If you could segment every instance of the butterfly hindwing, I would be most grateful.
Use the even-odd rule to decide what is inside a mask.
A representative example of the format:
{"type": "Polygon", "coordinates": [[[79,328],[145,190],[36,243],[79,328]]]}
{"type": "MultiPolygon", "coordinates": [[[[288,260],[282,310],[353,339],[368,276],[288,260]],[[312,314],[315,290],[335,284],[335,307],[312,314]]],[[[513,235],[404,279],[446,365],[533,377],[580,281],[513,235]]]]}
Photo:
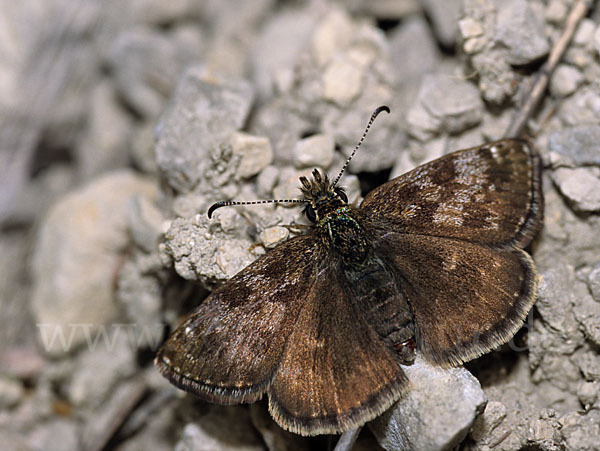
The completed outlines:
{"type": "Polygon", "coordinates": [[[417,347],[429,361],[445,366],[458,365],[484,354],[509,340],[521,326],[526,315],[534,303],[536,291],[536,273],[531,258],[522,250],[516,248],[498,249],[454,239],[392,233],[385,236],[376,245],[380,255],[392,270],[412,309],[416,326],[417,347]]]}
{"type": "Polygon", "coordinates": [[[277,247],[234,276],[230,281],[215,290],[175,331],[159,351],[156,360],[159,369],[174,384],[207,400],[222,403],[252,402],[260,398],[270,384],[281,359],[285,343],[302,306],[303,298],[296,296],[296,292],[307,292],[315,276],[316,262],[314,239],[308,235],[295,238],[277,247]],[[294,255],[294,260],[290,262],[289,255],[294,255]]]}

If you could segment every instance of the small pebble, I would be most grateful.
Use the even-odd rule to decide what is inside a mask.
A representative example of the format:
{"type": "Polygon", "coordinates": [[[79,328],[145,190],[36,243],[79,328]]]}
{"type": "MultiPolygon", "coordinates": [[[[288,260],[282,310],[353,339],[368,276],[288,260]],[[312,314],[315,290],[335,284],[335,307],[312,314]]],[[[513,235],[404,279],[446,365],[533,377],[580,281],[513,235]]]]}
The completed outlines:
{"type": "Polygon", "coordinates": [[[314,167],[327,168],[331,165],[334,155],[334,149],[335,145],[333,137],[326,135],[314,135],[307,138],[300,140],[295,147],[293,156],[294,162],[296,168],[310,168],[314,167]]]}
{"type": "Polygon", "coordinates": [[[264,246],[270,249],[275,247],[282,242],[286,240],[289,236],[289,232],[288,228],[279,226],[276,226],[267,228],[260,233],[260,239],[264,246]]]}

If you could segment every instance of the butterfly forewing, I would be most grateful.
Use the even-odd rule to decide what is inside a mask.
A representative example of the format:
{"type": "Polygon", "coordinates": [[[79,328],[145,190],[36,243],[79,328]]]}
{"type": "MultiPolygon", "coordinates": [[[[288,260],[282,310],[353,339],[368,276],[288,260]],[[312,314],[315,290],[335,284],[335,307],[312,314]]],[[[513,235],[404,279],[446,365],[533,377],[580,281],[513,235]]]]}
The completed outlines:
{"type": "Polygon", "coordinates": [[[175,331],[159,351],[156,361],[161,372],[176,385],[207,400],[223,403],[250,402],[260,398],[270,384],[280,361],[286,341],[304,301],[297,293],[307,293],[314,280],[318,258],[314,253],[318,251],[311,236],[301,236],[282,244],[250,265],[212,293],[175,331]],[[288,262],[291,255],[295,256],[293,265],[288,262]]]}
{"type": "Polygon", "coordinates": [[[361,205],[361,209],[379,228],[400,233],[448,237],[497,246],[516,244],[521,247],[527,245],[541,224],[543,206],[541,190],[541,163],[538,155],[526,141],[514,139],[506,139],[481,146],[455,152],[423,165],[382,185],[368,193],[361,205]]]}

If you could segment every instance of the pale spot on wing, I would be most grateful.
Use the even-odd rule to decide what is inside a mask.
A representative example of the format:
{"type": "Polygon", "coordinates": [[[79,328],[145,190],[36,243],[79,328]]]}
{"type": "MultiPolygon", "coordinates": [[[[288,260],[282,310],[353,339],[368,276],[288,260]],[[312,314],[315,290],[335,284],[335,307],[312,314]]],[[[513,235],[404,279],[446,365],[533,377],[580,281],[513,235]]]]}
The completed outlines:
{"type": "Polygon", "coordinates": [[[452,271],[456,269],[457,267],[457,259],[458,261],[456,254],[454,253],[451,257],[443,260],[442,265],[444,270],[448,271],[452,271]]]}
{"type": "Polygon", "coordinates": [[[491,146],[489,149],[493,159],[500,163],[503,159],[499,152],[499,150],[497,146],[491,146]]]}
{"type": "Polygon", "coordinates": [[[401,214],[404,218],[409,219],[413,218],[416,216],[416,212],[421,208],[415,204],[411,204],[406,206],[403,210],[401,214]]]}
{"type": "Polygon", "coordinates": [[[464,205],[460,203],[454,203],[450,204],[446,203],[441,203],[437,208],[433,216],[433,222],[437,224],[440,223],[446,224],[447,223],[451,223],[457,226],[461,226],[463,223],[463,218],[464,216],[463,211],[464,205]]]}

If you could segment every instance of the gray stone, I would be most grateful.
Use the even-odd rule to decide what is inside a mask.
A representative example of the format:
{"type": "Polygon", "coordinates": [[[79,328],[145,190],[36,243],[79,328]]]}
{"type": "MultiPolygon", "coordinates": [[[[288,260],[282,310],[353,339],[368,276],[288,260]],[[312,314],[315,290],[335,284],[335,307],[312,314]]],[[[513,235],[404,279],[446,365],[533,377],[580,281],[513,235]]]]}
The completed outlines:
{"type": "Polygon", "coordinates": [[[145,173],[156,175],[158,172],[154,147],[155,149],[155,121],[150,120],[135,128],[132,134],[130,144],[130,155],[135,167],[145,173]]]}
{"type": "Polygon", "coordinates": [[[297,142],[306,131],[314,129],[314,124],[306,118],[298,111],[294,108],[290,108],[283,99],[277,98],[271,103],[262,107],[257,111],[250,128],[251,133],[262,136],[268,137],[273,149],[275,162],[279,165],[292,164],[293,160],[293,151],[297,142]]]}
{"type": "Polygon", "coordinates": [[[562,0],[550,0],[546,9],[545,16],[546,20],[552,23],[557,24],[562,24],[567,16],[568,14],[568,7],[566,3],[562,0]]]}
{"type": "Polygon", "coordinates": [[[595,212],[600,210],[600,167],[562,168],[563,167],[553,170],[552,177],[554,182],[558,187],[561,192],[573,205],[578,211],[595,212]]]}
{"type": "Polygon", "coordinates": [[[410,127],[410,133],[420,139],[427,138],[442,132],[453,133],[458,133],[480,122],[483,114],[483,103],[476,88],[470,83],[453,78],[446,75],[437,74],[425,76],[414,105],[407,114],[407,121],[410,127]]]}
{"type": "Polygon", "coordinates": [[[363,68],[359,66],[356,62],[348,58],[339,57],[333,59],[324,71],[322,80],[323,88],[323,95],[324,99],[331,101],[342,107],[348,106],[352,101],[356,99],[362,90],[363,78],[363,68]]]}
{"type": "MultiPolygon", "coordinates": [[[[33,379],[40,375],[41,371],[45,368],[46,361],[38,349],[34,341],[30,344],[24,345],[12,345],[0,351],[0,366],[4,375],[18,379],[33,379]]],[[[9,339],[7,342],[15,343],[17,340],[10,340],[10,335],[8,335],[9,339]]],[[[6,307],[3,306],[3,312],[7,312],[6,307]]]]}
{"type": "Polygon", "coordinates": [[[239,157],[239,165],[237,169],[237,176],[243,178],[248,178],[257,174],[271,163],[273,159],[273,153],[268,138],[264,137],[254,136],[244,133],[238,132],[234,132],[231,139],[231,143],[233,154],[239,157]]]}
{"type": "MultiPolygon", "coordinates": [[[[159,0],[135,0],[127,2],[122,2],[116,0],[112,3],[122,4],[129,9],[129,14],[138,21],[149,24],[156,25],[161,25],[175,23],[192,19],[201,19],[206,12],[204,4],[188,1],[190,0],[174,0],[167,2],[159,0]]],[[[115,8],[115,5],[110,6],[115,8]]]]}
{"type": "Polygon", "coordinates": [[[334,8],[320,20],[311,37],[311,51],[316,59],[318,65],[322,67],[332,60],[335,54],[346,48],[352,41],[354,26],[352,19],[348,13],[340,8],[334,8]]]}
{"type": "Polygon", "coordinates": [[[252,69],[253,79],[257,87],[258,94],[262,98],[270,98],[276,86],[286,91],[286,84],[281,82],[284,74],[291,73],[303,49],[309,44],[312,33],[320,17],[315,9],[307,8],[283,9],[280,14],[272,15],[260,29],[255,42],[252,46],[252,69]]]}
{"type": "MultiPolygon", "coordinates": [[[[555,347],[551,350],[570,354],[581,344],[581,340],[574,340],[579,330],[579,325],[575,319],[573,312],[573,305],[576,299],[572,289],[576,283],[573,266],[562,264],[547,269],[539,268],[542,277],[538,287],[538,299],[535,306],[545,324],[547,324],[552,332],[571,342],[570,346],[564,349],[559,349],[555,343],[538,343],[545,348],[539,351],[542,355],[546,355],[548,350],[555,347]]],[[[535,331],[530,344],[531,360],[535,362],[537,351],[537,341],[535,331]]]]}
{"type": "Polygon", "coordinates": [[[581,325],[587,339],[597,346],[600,346],[600,302],[596,302],[588,292],[578,296],[575,304],[573,310],[576,319],[581,325]]]}
{"type": "Polygon", "coordinates": [[[569,162],[576,166],[600,166],[600,125],[581,125],[579,126],[571,127],[552,133],[549,138],[548,143],[548,148],[550,152],[555,152],[560,155],[567,158],[569,162]]]}
{"type": "Polygon", "coordinates": [[[598,398],[600,391],[600,381],[586,382],[581,383],[577,391],[577,395],[581,403],[585,410],[589,410],[596,402],[598,398]]]}
{"type": "MultiPolygon", "coordinates": [[[[144,425],[143,432],[135,434],[119,444],[118,451],[138,451],[142,450],[163,451],[173,451],[174,444],[172,436],[174,428],[180,429],[179,424],[175,418],[177,413],[172,403],[160,406],[153,414],[148,416],[144,425]]],[[[105,422],[97,426],[109,427],[111,421],[114,421],[114,411],[106,410],[102,412],[105,422]]],[[[98,434],[103,434],[104,430],[99,427],[97,427],[98,434]]],[[[94,423],[100,423],[99,420],[94,423]]]]}
{"type": "Polygon", "coordinates": [[[294,150],[294,163],[296,168],[312,168],[317,167],[324,168],[328,168],[331,164],[333,160],[335,143],[332,137],[327,135],[314,135],[298,141],[294,150]]]}
{"type": "Polygon", "coordinates": [[[429,365],[419,357],[414,364],[403,368],[411,384],[411,389],[394,407],[369,424],[380,445],[387,450],[405,449],[429,451],[452,449],[464,439],[478,414],[482,412],[487,401],[478,381],[464,368],[443,369],[429,365]]]}
{"type": "Polygon", "coordinates": [[[594,39],[593,41],[596,52],[600,55],[600,27],[598,27],[595,32],[594,35],[594,39]]]}
{"type": "Polygon", "coordinates": [[[282,450],[291,451],[309,451],[313,449],[311,439],[307,437],[303,437],[285,430],[275,423],[271,416],[269,415],[267,407],[264,403],[254,403],[250,405],[250,415],[253,425],[260,433],[269,451],[278,451],[282,450]]]}
{"type": "Polygon", "coordinates": [[[64,353],[85,341],[85,326],[90,326],[92,331],[116,316],[118,312],[113,296],[115,273],[121,264],[122,254],[129,242],[127,227],[127,210],[132,196],[141,195],[154,198],[156,190],[155,184],[128,171],[124,170],[111,173],[64,197],[51,208],[41,224],[33,257],[33,273],[34,285],[31,307],[41,343],[47,352],[64,353]]]}
{"type": "Polygon", "coordinates": [[[471,17],[466,17],[463,19],[459,20],[458,24],[459,30],[463,39],[467,40],[473,38],[483,35],[484,31],[482,24],[478,21],[471,17]]]}
{"type": "Polygon", "coordinates": [[[458,33],[457,22],[460,16],[461,10],[461,0],[426,0],[422,2],[425,10],[432,21],[434,30],[437,37],[445,47],[452,48],[456,43],[458,33]]]}
{"type": "Polygon", "coordinates": [[[560,430],[561,429],[559,421],[555,418],[555,412],[551,411],[547,415],[542,414],[540,418],[534,418],[529,421],[526,434],[527,443],[533,446],[539,446],[541,449],[554,450],[558,451],[562,449],[562,436],[560,430]]]}
{"type": "MultiPolygon", "coordinates": [[[[367,139],[362,143],[361,147],[350,163],[348,170],[353,173],[366,172],[374,172],[392,167],[397,157],[398,152],[406,146],[406,136],[399,126],[398,120],[386,114],[381,114],[370,131],[367,139]]],[[[357,143],[372,112],[372,104],[380,105],[374,97],[370,102],[368,108],[359,108],[329,114],[323,120],[323,133],[333,136],[335,143],[341,147],[344,158],[350,155],[357,143]]]]}
{"type": "Polygon", "coordinates": [[[242,127],[249,112],[253,96],[251,86],[244,81],[218,82],[204,78],[201,66],[193,66],[188,69],[182,77],[175,94],[157,129],[158,142],[156,148],[156,156],[158,165],[170,185],[177,190],[184,192],[191,190],[198,182],[201,175],[201,164],[207,157],[213,148],[228,143],[233,133],[242,127]]]}
{"type": "Polygon", "coordinates": [[[10,408],[17,404],[21,399],[24,393],[24,388],[22,383],[18,380],[2,376],[0,376],[0,410],[10,408]]]}
{"type": "Polygon", "coordinates": [[[520,0],[509,0],[498,3],[498,8],[495,35],[497,41],[508,48],[508,53],[507,60],[510,64],[521,65],[527,64],[535,61],[543,57],[548,53],[550,48],[544,32],[543,19],[537,15],[527,2],[520,0]]]}
{"type": "Polygon", "coordinates": [[[150,253],[157,250],[160,239],[168,229],[169,224],[155,204],[151,202],[149,198],[144,196],[136,196],[131,199],[127,217],[128,227],[132,238],[135,244],[145,252],[150,253]]]}
{"type": "Polygon", "coordinates": [[[594,300],[600,304],[600,262],[597,262],[592,268],[589,274],[588,273],[587,283],[594,300]]]}
{"type": "Polygon", "coordinates": [[[575,33],[573,37],[573,44],[580,46],[588,46],[592,43],[593,39],[597,26],[596,22],[590,18],[583,18],[580,22],[575,33]]]}
{"type": "Polygon", "coordinates": [[[285,227],[276,226],[267,228],[260,233],[260,239],[264,246],[269,249],[273,248],[284,241],[289,237],[289,229],[285,227]]]}
{"type": "Polygon", "coordinates": [[[194,59],[195,49],[186,49],[177,46],[175,42],[163,33],[148,27],[140,27],[125,30],[118,34],[111,45],[107,58],[113,72],[118,92],[125,101],[139,114],[147,118],[156,118],[162,111],[178,79],[181,70],[194,59]]]}
{"type": "Polygon", "coordinates": [[[91,95],[90,108],[87,123],[86,132],[82,134],[80,144],[77,149],[79,176],[81,180],[88,180],[97,175],[112,169],[124,167],[129,163],[129,142],[132,126],[132,120],[119,102],[113,85],[107,80],[103,80],[94,87],[91,95]]]}
{"type": "Polygon", "coordinates": [[[71,404],[78,407],[85,406],[91,408],[97,408],[104,403],[118,382],[132,375],[137,368],[135,354],[138,349],[137,337],[142,331],[133,323],[114,323],[98,329],[96,333],[86,333],[87,348],[76,357],[76,366],[71,380],[66,389],[66,394],[71,404]]]}
{"type": "Polygon", "coordinates": [[[433,72],[441,59],[439,49],[429,26],[425,19],[419,16],[406,18],[389,37],[390,59],[392,65],[395,69],[402,90],[404,94],[406,104],[409,105],[412,101],[422,77],[426,74],[433,72]]]}
{"type": "Polygon", "coordinates": [[[560,64],[556,69],[552,76],[549,87],[551,94],[555,97],[567,97],[573,93],[583,81],[583,76],[579,70],[572,66],[564,64],[560,64]]]}
{"type": "Polygon", "coordinates": [[[9,430],[5,428],[0,428],[0,442],[6,450],[19,451],[29,451],[32,449],[27,442],[27,437],[20,431],[13,430],[9,430]]]}
{"type": "Polygon", "coordinates": [[[482,96],[487,101],[499,105],[505,103],[507,99],[515,95],[519,85],[518,78],[505,58],[505,49],[491,49],[474,54],[471,60],[474,70],[477,70],[479,81],[478,86],[482,96]]]}
{"type": "Polygon", "coordinates": [[[592,350],[591,352],[584,352],[580,353],[577,357],[577,365],[586,380],[591,381],[596,381],[600,380],[600,360],[598,357],[597,352],[592,350]]]}
{"type": "MultiPolygon", "coordinates": [[[[144,388],[156,389],[151,383],[144,387],[145,379],[154,379],[148,376],[148,372],[138,372],[134,377],[115,385],[102,404],[91,408],[82,407],[78,411],[85,413],[83,429],[81,434],[83,443],[79,449],[101,449],[98,444],[102,443],[106,446],[105,442],[108,432],[114,428],[116,418],[120,418],[130,402],[140,401],[140,393],[144,388]]],[[[133,451],[150,449],[160,451],[173,450],[173,430],[177,413],[167,396],[163,396],[163,405],[154,411],[152,415],[143,419],[143,433],[135,434],[131,439],[119,444],[117,449],[133,451]]],[[[134,431],[138,430],[140,418],[145,410],[155,400],[151,392],[124,421],[121,438],[131,435],[132,423],[139,423],[133,426],[134,431]]],[[[150,368],[155,376],[164,380],[154,368],[150,368]]],[[[165,386],[160,384],[160,389],[164,390],[165,386]]],[[[171,385],[168,389],[176,390],[171,385]]]]}
{"type": "Polygon", "coordinates": [[[267,197],[271,195],[273,189],[278,182],[279,174],[279,170],[274,166],[268,166],[258,175],[257,180],[257,191],[260,196],[267,197]]]}
{"type": "Polygon", "coordinates": [[[475,442],[479,442],[483,441],[485,437],[490,436],[493,432],[504,420],[507,416],[507,409],[505,405],[497,401],[489,401],[486,406],[484,412],[476,418],[469,435],[475,442]]]}
{"type": "Polygon", "coordinates": [[[593,410],[582,414],[575,412],[570,413],[559,419],[562,426],[561,432],[564,438],[565,448],[569,450],[588,451],[593,451],[598,449],[598,437],[600,437],[600,410],[593,410]]]}
{"type": "Polygon", "coordinates": [[[239,213],[239,209],[229,208],[223,208],[215,211],[212,221],[204,215],[198,215],[192,218],[179,218],[173,221],[169,230],[165,236],[165,242],[162,252],[172,260],[175,269],[180,276],[188,280],[197,280],[206,286],[211,286],[218,282],[223,282],[238,272],[255,259],[254,255],[248,250],[252,244],[249,238],[240,238],[245,236],[246,221],[239,213]]]}
{"type": "MultiPolygon", "coordinates": [[[[302,176],[310,178],[312,169],[293,170],[289,168],[285,168],[280,171],[279,181],[273,190],[274,197],[277,199],[295,199],[300,198],[299,179],[302,176]]],[[[282,207],[293,207],[293,204],[281,204],[282,207]]]]}
{"type": "Polygon", "coordinates": [[[131,258],[124,263],[120,271],[116,296],[120,306],[124,309],[125,315],[134,325],[128,332],[133,333],[136,348],[156,350],[161,343],[164,335],[163,320],[163,301],[164,295],[163,268],[162,263],[156,252],[150,255],[136,251],[131,258]]]}
{"type": "Polygon", "coordinates": [[[244,407],[238,406],[220,406],[212,405],[208,414],[193,423],[189,423],[184,427],[181,438],[175,447],[175,451],[198,451],[202,450],[223,451],[263,451],[263,445],[251,424],[248,410],[244,407]]]}
{"type": "Polygon", "coordinates": [[[40,424],[32,431],[28,432],[28,442],[31,449],[41,449],[49,451],[60,451],[80,449],[79,432],[75,422],[71,420],[59,418],[56,418],[40,424]]]}
{"type": "Polygon", "coordinates": [[[583,85],[574,93],[559,104],[557,115],[561,120],[564,125],[576,127],[580,126],[584,127],[586,126],[581,124],[598,124],[598,118],[600,115],[600,93],[596,90],[587,85],[583,85]]]}

